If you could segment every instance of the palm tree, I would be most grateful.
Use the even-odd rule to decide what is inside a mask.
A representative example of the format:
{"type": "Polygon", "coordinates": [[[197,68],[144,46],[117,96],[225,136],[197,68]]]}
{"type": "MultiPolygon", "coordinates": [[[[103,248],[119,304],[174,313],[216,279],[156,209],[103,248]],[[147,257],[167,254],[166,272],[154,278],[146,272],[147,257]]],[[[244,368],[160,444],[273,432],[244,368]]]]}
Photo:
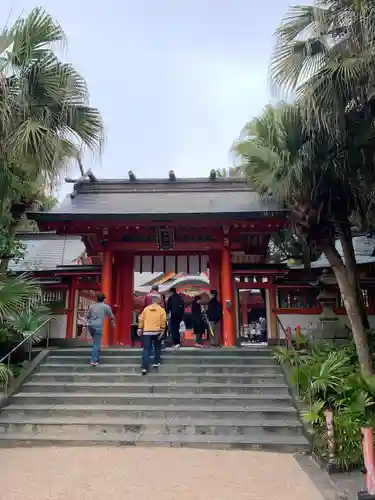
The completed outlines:
{"type": "Polygon", "coordinates": [[[346,157],[347,143],[332,142],[332,136],[323,129],[313,131],[305,125],[299,106],[282,104],[277,107],[268,106],[260,116],[245,126],[246,137],[234,145],[235,152],[241,159],[250,182],[265,196],[272,195],[287,205],[291,211],[293,221],[296,231],[306,239],[309,245],[313,245],[325,253],[331,265],[341,292],[351,326],[360,364],[365,376],[373,373],[371,354],[363,321],[361,308],[356,291],[352,285],[351,270],[346,266],[335,248],[335,234],[343,234],[351,240],[349,218],[352,212],[358,208],[357,178],[342,159],[346,157]]]}
{"type": "Polygon", "coordinates": [[[244,176],[244,172],[242,171],[240,167],[233,166],[233,167],[224,168],[216,170],[216,175],[221,178],[235,178],[242,177],[244,176]]]}
{"type": "MultiPolygon", "coordinates": [[[[375,180],[373,167],[375,134],[374,129],[375,107],[374,93],[375,45],[375,11],[371,2],[356,0],[318,0],[314,6],[295,6],[290,8],[276,33],[277,41],[270,65],[270,78],[273,89],[285,95],[293,94],[299,107],[304,113],[304,124],[312,133],[323,130],[323,135],[329,136],[331,164],[336,176],[341,170],[341,178],[351,179],[350,196],[355,199],[354,207],[357,224],[364,230],[373,219],[373,207],[372,198],[375,180]],[[333,160],[339,149],[341,155],[333,160]]],[[[368,321],[360,289],[349,224],[345,216],[345,221],[338,221],[336,227],[343,247],[348,276],[358,301],[364,326],[368,327],[368,321]]]]}
{"type": "Polygon", "coordinates": [[[349,102],[367,102],[374,89],[374,80],[373,76],[375,49],[375,10],[371,2],[355,0],[317,0],[316,4],[309,6],[304,5],[291,7],[276,32],[277,43],[270,64],[270,78],[272,87],[278,92],[297,95],[297,101],[307,107],[309,113],[318,114],[324,124],[326,111],[332,111],[330,118],[335,119],[337,128],[341,133],[343,124],[341,118],[349,102]]]}
{"type": "MultiPolygon", "coordinates": [[[[42,8],[35,8],[27,17],[18,19],[9,30],[4,30],[0,37],[0,216],[8,218],[10,233],[12,233],[26,208],[39,199],[49,187],[54,185],[71,163],[76,161],[84,147],[94,150],[100,149],[103,139],[103,125],[99,110],[89,106],[87,85],[84,79],[71,65],[60,61],[53,51],[54,44],[66,42],[62,28],[42,8]]],[[[6,269],[8,259],[2,257],[2,271],[6,269]]]]}

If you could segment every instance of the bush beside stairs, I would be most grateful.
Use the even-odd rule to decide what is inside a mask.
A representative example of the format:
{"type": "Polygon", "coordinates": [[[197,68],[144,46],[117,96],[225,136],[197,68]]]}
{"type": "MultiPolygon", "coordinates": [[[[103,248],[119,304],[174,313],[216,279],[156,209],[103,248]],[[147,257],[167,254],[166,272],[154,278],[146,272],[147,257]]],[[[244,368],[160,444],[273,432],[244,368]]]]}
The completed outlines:
{"type": "Polygon", "coordinates": [[[139,368],[140,351],[135,349],[109,348],[102,351],[101,365],[94,368],[88,365],[89,349],[85,348],[53,350],[0,414],[0,446],[61,444],[82,445],[90,444],[187,446],[196,448],[239,449],[260,449],[287,452],[309,452],[309,447],[282,372],[266,348],[220,349],[206,349],[196,350],[187,348],[176,351],[164,350],[163,364],[159,371],[142,377],[139,368]]]}

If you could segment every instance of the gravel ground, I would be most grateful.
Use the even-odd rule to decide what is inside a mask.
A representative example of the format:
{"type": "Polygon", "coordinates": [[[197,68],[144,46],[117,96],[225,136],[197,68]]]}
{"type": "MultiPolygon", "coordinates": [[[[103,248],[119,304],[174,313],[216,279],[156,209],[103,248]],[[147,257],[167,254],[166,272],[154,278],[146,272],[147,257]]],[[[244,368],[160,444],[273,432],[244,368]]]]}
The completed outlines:
{"type": "Polygon", "coordinates": [[[347,500],[357,500],[357,496],[358,492],[365,489],[365,479],[363,473],[359,471],[355,471],[347,473],[340,473],[332,475],[332,479],[336,485],[339,490],[343,492],[346,496],[347,500]]]}
{"type": "Polygon", "coordinates": [[[206,500],[323,500],[322,496],[292,455],[244,451],[211,451],[186,449],[113,447],[47,448],[30,448],[0,449],[0,470],[1,498],[9,500],[195,500],[201,498],[206,500]]]}

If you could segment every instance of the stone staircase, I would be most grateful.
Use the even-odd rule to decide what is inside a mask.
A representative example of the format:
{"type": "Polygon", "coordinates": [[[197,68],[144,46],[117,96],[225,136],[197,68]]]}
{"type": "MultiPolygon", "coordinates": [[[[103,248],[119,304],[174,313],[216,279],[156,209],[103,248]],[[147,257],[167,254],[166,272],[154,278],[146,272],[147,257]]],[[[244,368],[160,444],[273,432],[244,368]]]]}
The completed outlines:
{"type": "Polygon", "coordinates": [[[309,444],[305,437],[281,370],[271,357],[268,349],[186,349],[164,351],[163,364],[159,371],[142,377],[139,368],[140,351],[135,349],[111,348],[102,351],[101,365],[95,368],[88,366],[89,348],[55,349],[0,414],[0,446],[52,444],[112,444],[180,446],[222,448],[261,449],[289,452],[309,452],[309,444]]]}

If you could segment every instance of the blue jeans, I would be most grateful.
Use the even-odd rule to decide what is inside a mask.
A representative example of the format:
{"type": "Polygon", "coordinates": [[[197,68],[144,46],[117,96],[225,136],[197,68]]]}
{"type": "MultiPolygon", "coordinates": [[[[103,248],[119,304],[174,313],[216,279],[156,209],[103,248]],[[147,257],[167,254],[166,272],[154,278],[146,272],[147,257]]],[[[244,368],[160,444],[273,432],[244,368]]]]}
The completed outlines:
{"type": "Polygon", "coordinates": [[[142,363],[142,369],[148,370],[151,362],[152,351],[154,348],[154,361],[153,359],[154,364],[159,364],[161,360],[161,349],[162,341],[159,337],[159,335],[143,335],[143,340],[142,363]]]}
{"type": "Polygon", "coordinates": [[[102,327],[97,327],[89,326],[88,329],[93,341],[92,347],[91,362],[98,363],[99,363],[100,353],[101,344],[102,338],[102,327]]]}

